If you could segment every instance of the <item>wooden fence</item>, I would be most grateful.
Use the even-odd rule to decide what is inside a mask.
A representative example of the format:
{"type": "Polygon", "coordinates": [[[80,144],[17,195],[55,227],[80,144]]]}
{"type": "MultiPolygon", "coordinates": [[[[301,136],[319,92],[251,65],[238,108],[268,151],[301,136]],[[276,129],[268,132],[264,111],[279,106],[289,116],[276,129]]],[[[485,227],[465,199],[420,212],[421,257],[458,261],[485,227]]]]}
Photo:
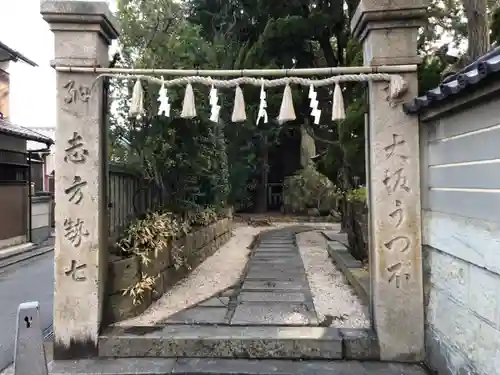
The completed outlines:
{"type": "Polygon", "coordinates": [[[139,173],[130,170],[123,166],[115,164],[109,164],[109,171],[108,193],[109,201],[109,218],[108,223],[110,240],[114,241],[134,219],[149,210],[155,209],[161,205],[161,196],[158,190],[154,188],[154,185],[145,181],[139,173]]]}

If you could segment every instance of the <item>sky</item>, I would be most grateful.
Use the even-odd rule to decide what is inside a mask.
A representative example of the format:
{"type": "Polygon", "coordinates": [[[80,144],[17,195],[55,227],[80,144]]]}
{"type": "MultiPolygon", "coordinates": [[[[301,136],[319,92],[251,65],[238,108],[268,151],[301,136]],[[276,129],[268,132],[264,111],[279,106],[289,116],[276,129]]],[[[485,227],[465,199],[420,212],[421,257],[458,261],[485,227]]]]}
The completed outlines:
{"type": "MultiPolygon", "coordinates": [[[[40,66],[34,67],[22,62],[11,63],[8,70],[10,77],[10,121],[18,125],[28,127],[52,127],[56,126],[55,79],[55,73],[50,66],[50,62],[54,54],[54,39],[48,25],[42,18],[39,11],[40,7],[40,0],[0,0],[2,17],[0,24],[0,40],[11,48],[19,52],[40,66]]],[[[111,0],[113,7],[115,1],[111,0]]]]}

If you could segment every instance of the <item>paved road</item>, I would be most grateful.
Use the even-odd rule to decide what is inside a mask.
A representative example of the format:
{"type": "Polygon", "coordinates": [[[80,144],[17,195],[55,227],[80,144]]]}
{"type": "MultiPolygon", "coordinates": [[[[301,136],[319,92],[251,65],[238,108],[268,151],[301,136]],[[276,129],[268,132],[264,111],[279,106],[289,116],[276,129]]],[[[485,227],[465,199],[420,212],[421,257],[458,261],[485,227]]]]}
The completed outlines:
{"type": "Polygon", "coordinates": [[[53,251],[43,255],[0,269],[0,370],[8,366],[13,360],[17,313],[17,309],[20,303],[31,301],[38,301],[40,304],[42,328],[46,329],[50,327],[52,323],[53,291],[54,278],[53,257],[53,251]]]}

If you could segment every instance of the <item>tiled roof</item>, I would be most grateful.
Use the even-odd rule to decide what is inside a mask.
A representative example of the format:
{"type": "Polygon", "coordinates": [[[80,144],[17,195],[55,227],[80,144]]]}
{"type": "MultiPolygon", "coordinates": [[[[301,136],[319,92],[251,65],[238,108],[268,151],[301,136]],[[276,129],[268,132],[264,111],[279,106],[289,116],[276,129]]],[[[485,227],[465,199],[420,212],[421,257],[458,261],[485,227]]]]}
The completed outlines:
{"type": "Polygon", "coordinates": [[[14,61],[19,60],[21,60],[30,65],[34,67],[35,67],[39,66],[37,64],[20,53],[14,50],[5,44],[0,41],[0,52],[3,52],[3,54],[6,54],[9,59],[10,60],[14,61]]]}
{"type": "Polygon", "coordinates": [[[19,137],[28,140],[44,143],[48,145],[52,145],[54,143],[52,139],[32,130],[31,129],[15,125],[3,119],[0,119],[0,133],[19,137]]]}
{"type": "Polygon", "coordinates": [[[408,114],[417,114],[427,108],[434,108],[459,95],[462,95],[478,88],[487,81],[491,83],[491,79],[498,79],[500,76],[500,47],[497,47],[492,50],[459,72],[443,80],[439,86],[428,91],[425,95],[417,97],[410,102],[403,105],[404,111],[408,114]]]}

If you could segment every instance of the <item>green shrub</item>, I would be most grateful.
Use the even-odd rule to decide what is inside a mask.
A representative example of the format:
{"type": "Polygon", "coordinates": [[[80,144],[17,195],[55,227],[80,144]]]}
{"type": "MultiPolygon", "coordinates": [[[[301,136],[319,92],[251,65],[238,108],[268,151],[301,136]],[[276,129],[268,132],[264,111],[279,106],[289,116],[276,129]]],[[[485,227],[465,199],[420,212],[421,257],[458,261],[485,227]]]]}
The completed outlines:
{"type": "Polygon", "coordinates": [[[352,202],[366,202],[367,200],[367,196],[368,192],[366,187],[357,187],[359,188],[352,189],[348,191],[347,190],[346,197],[347,201],[352,202]]]}
{"type": "Polygon", "coordinates": [[[285,212],[298,213],[305,213],[308,209],[313,208],[317,209],[323,213],[328,213],[337,208],[338,195],[334,184],[325,176],[319,172],[312,166],[308,166],[294,175],[285,178],[283,188],[283,199],[285,212]]]}

